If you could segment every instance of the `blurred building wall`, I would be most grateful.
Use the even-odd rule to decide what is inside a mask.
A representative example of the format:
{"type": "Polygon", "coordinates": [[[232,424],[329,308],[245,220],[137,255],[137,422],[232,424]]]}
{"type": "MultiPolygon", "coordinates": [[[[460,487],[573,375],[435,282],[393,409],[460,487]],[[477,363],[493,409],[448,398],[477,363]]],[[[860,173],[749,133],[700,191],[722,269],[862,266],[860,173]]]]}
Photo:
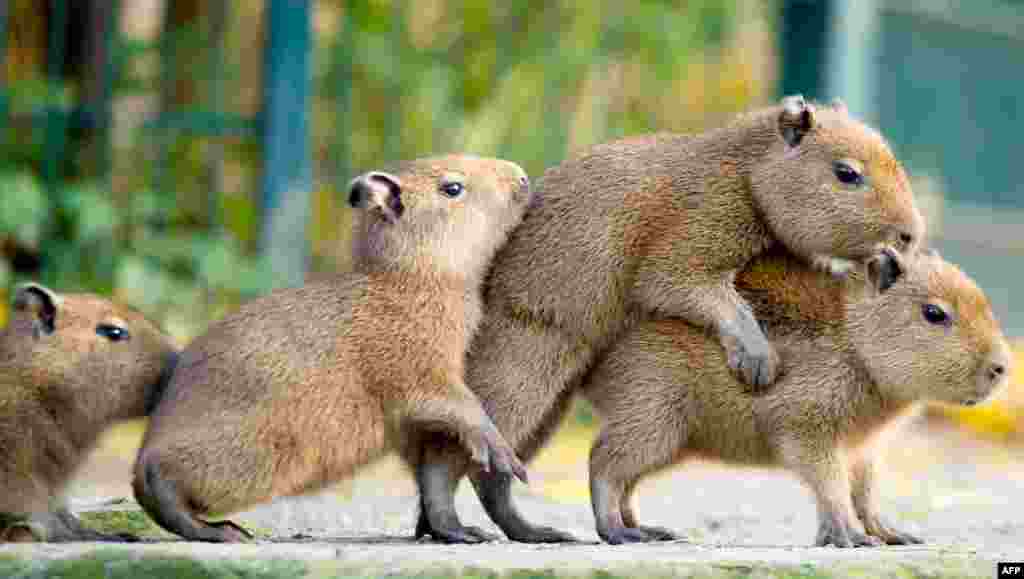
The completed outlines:
{"type": "Polygon", "coordinates": [[[1024,173],[1020,168],[1020,137],[1024,132],[1024,80],[1020,73],[1024,64],[1024,3],[1019,0],[976,0],[968,3],[937,0],[789,0],[783,2],[783,34],[797,30],[798,38],[783,38],[783,65],[799,66],[799,74],[783,73],[782,92],[800,91],[820,99],[843,98],[854,113],[879,126],[910,171],[919,200],[927,214],[933,244],[949,259],[961,265],[986,291],[1008,335],[1024,337],[1024,309],[1014,307],[1014,296],[1024,296],[1024,173]],[[812,32],[800,38],[798,21],[808,19],[825,29],[825,39],[816,39],[812,32]]]}

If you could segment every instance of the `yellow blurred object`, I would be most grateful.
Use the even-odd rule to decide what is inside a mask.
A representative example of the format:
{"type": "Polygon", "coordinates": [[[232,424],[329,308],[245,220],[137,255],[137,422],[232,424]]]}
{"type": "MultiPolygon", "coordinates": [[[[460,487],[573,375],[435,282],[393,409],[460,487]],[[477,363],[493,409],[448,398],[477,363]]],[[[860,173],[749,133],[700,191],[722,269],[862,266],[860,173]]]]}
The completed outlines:
{"type": "Polygon", "coordinates": [[[564,502],[587,503],[590,497],[587,476],[589,450],[598,431],[598,424],[585,425],[576,420],[575,413],[571,412],[547,445],[529,467],[531,472],[539,474],[539,483],[533,488],[549,499],[564,502]]]}
{"type": "Polygon", "coordinates": [[[141,443],[147,422],[145,419],[137,419],[118,423],[109,428],[101,437],[97,445],[97,452],[102,456],[127,457],[134,455],[141,443]]]}
{"type": "Polygon", "coordinates": [[[6,327],[8,321],[9,297],[6,289],[0,287],[0,328],[6,327]]]}
{"type": "Polygon", "coordinates": [[[314,256],[328,260],[338,271],[345,271],[350,267],[351,255],[352,213],[341,199],[341,194],[333,187],[325,185],[317,188],[312,192],[312,213],[308,231],[308,236],[314,256]]]}

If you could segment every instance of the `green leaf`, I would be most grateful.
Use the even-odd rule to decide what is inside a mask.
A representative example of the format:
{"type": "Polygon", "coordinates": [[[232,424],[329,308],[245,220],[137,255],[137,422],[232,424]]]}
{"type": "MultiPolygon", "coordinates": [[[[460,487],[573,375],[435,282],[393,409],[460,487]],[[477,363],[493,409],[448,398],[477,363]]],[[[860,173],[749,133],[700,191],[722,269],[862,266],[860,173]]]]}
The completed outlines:
{"type": "Polygon", "coordinates": [[[51,216],[50,202],[38,180],[30,173],[0,173],[0,195],[3,199],[0,209],[0,235],[11,235],[20,243],[34,247],[39,245],[51,216]]]}
{"type": "Polygon", "coordinates": [[[73,216],[78,239],[83,243],[111,239],[121,220],[121,216],[111,200],[109,194],[101,190],[99,186],[88,184],[83,184],[65,190],[62,196],[62,205],[69,214],[73,216]]]}

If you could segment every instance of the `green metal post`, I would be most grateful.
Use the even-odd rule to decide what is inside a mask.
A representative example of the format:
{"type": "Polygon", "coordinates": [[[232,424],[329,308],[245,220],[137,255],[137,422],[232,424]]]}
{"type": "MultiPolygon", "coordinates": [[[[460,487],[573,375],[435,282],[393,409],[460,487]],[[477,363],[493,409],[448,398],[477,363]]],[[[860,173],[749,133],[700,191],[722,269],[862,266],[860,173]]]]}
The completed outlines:
{"type": "Polygon", "coordinates": [[[113,89],[117,74],[114,55],[119,29],[120,0],[109,0],[107,4],[99,3],[93,7],[93,18],[103,18],[102,31],[102,38],[92,40],[100,43],[101,56],[97,59],[100,69],[98,73],[102,76],[101,89],[94,102],[88,104],[90,108],[91,129],[95,131],[96,163],[100,176],[108,186],[111,172],[111,134],[113,115],[112,107],[113,89]]]}
{"type": "Polygon", "coordinates": [[[261,243],[273,276],[271,287],[293,286],[303,284],[309,255],[306,231],[309,217],[312,180],[308,120],[310,103],[312,28],[311,0],[268,0],[264,54],[263,152],[264,158],[262,218],[263,229],[261,243]]]}
{"type": "Polygon", "coordinates": [[[336,43],[336,49],[332,52],[333,94],[336,114],[335,119],[333,152],[331,157],[336,178],[335,183],[338,191],[343,191],[344,187],[352,177],[352,161],[350,145],[352,129],[351,105],[352,59],[352,48],[354,21],[351,4],[345,6],[341,17],[340,30],[336,43]]]}
{"type": "Polygon", "coordinates": [[[826,99],[828,95],[822,94],[827,90],[826,67],[833,12],[835,8],[833,0],[783,0],[780,29],[781,69],[780,95],[801,94],[810,99],[826,99]]]}
{"type": "MultiPolygon", "coordinates": [[[[159,49],[161,66],[160,79],[160,110],[157,120],[162,121],[171,115],[176,81],[177,51],[177,41],[173,27],[174,14],[173,5],[174,0],[166,0],[164,5],[163,22],[159,43],[159,49]]],[[[170,144],[175,132],[168,128],[162,128],[157,132],[156,161],[154,172],[154,182],[161,195],[166,195],[172,188],[169,182],[169,156],[170,144]]]]}
{"type": "MultiPolygon", "coordinates": [[[[9,10],[9,3],[5,0],[0,2],[0,75],[4,69],[8,43],[7,40],[7,29],[9,10]]],[[[7,87],[8,79],[4,73],[0,86],[0,143],[6,141],[6,134],[2,133],[5,131],[8,119],[8,102],[7,87]]]]}
{"type": "Polygon", "coordinates": [[[48,47],[46,63],[48,96],[44,111],[45,133],[45,148],[43,168],[43,176],[45,184],[51,190],[55,188],[62,175],[61,163],[65,144],[67,120],[69,116],[65,103],[60,103],[61,69],[65,51],[64,41],[67,27],[67,6],[63,0],[51,0],[50,22],[48,24],[48,47]]]}

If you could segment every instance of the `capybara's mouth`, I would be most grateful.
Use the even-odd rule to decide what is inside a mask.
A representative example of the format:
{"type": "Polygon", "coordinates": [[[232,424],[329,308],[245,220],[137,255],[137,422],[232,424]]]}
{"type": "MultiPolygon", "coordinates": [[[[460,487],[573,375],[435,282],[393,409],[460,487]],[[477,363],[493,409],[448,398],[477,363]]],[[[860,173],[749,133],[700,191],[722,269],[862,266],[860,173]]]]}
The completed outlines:
{"type": "Polygon", "coordinates": [[[850,259],[821,255],[813,256],[812,264],[817,270],[825,272],[834,277],[843,278],[857,267],[858,262],[850,259]]]}

